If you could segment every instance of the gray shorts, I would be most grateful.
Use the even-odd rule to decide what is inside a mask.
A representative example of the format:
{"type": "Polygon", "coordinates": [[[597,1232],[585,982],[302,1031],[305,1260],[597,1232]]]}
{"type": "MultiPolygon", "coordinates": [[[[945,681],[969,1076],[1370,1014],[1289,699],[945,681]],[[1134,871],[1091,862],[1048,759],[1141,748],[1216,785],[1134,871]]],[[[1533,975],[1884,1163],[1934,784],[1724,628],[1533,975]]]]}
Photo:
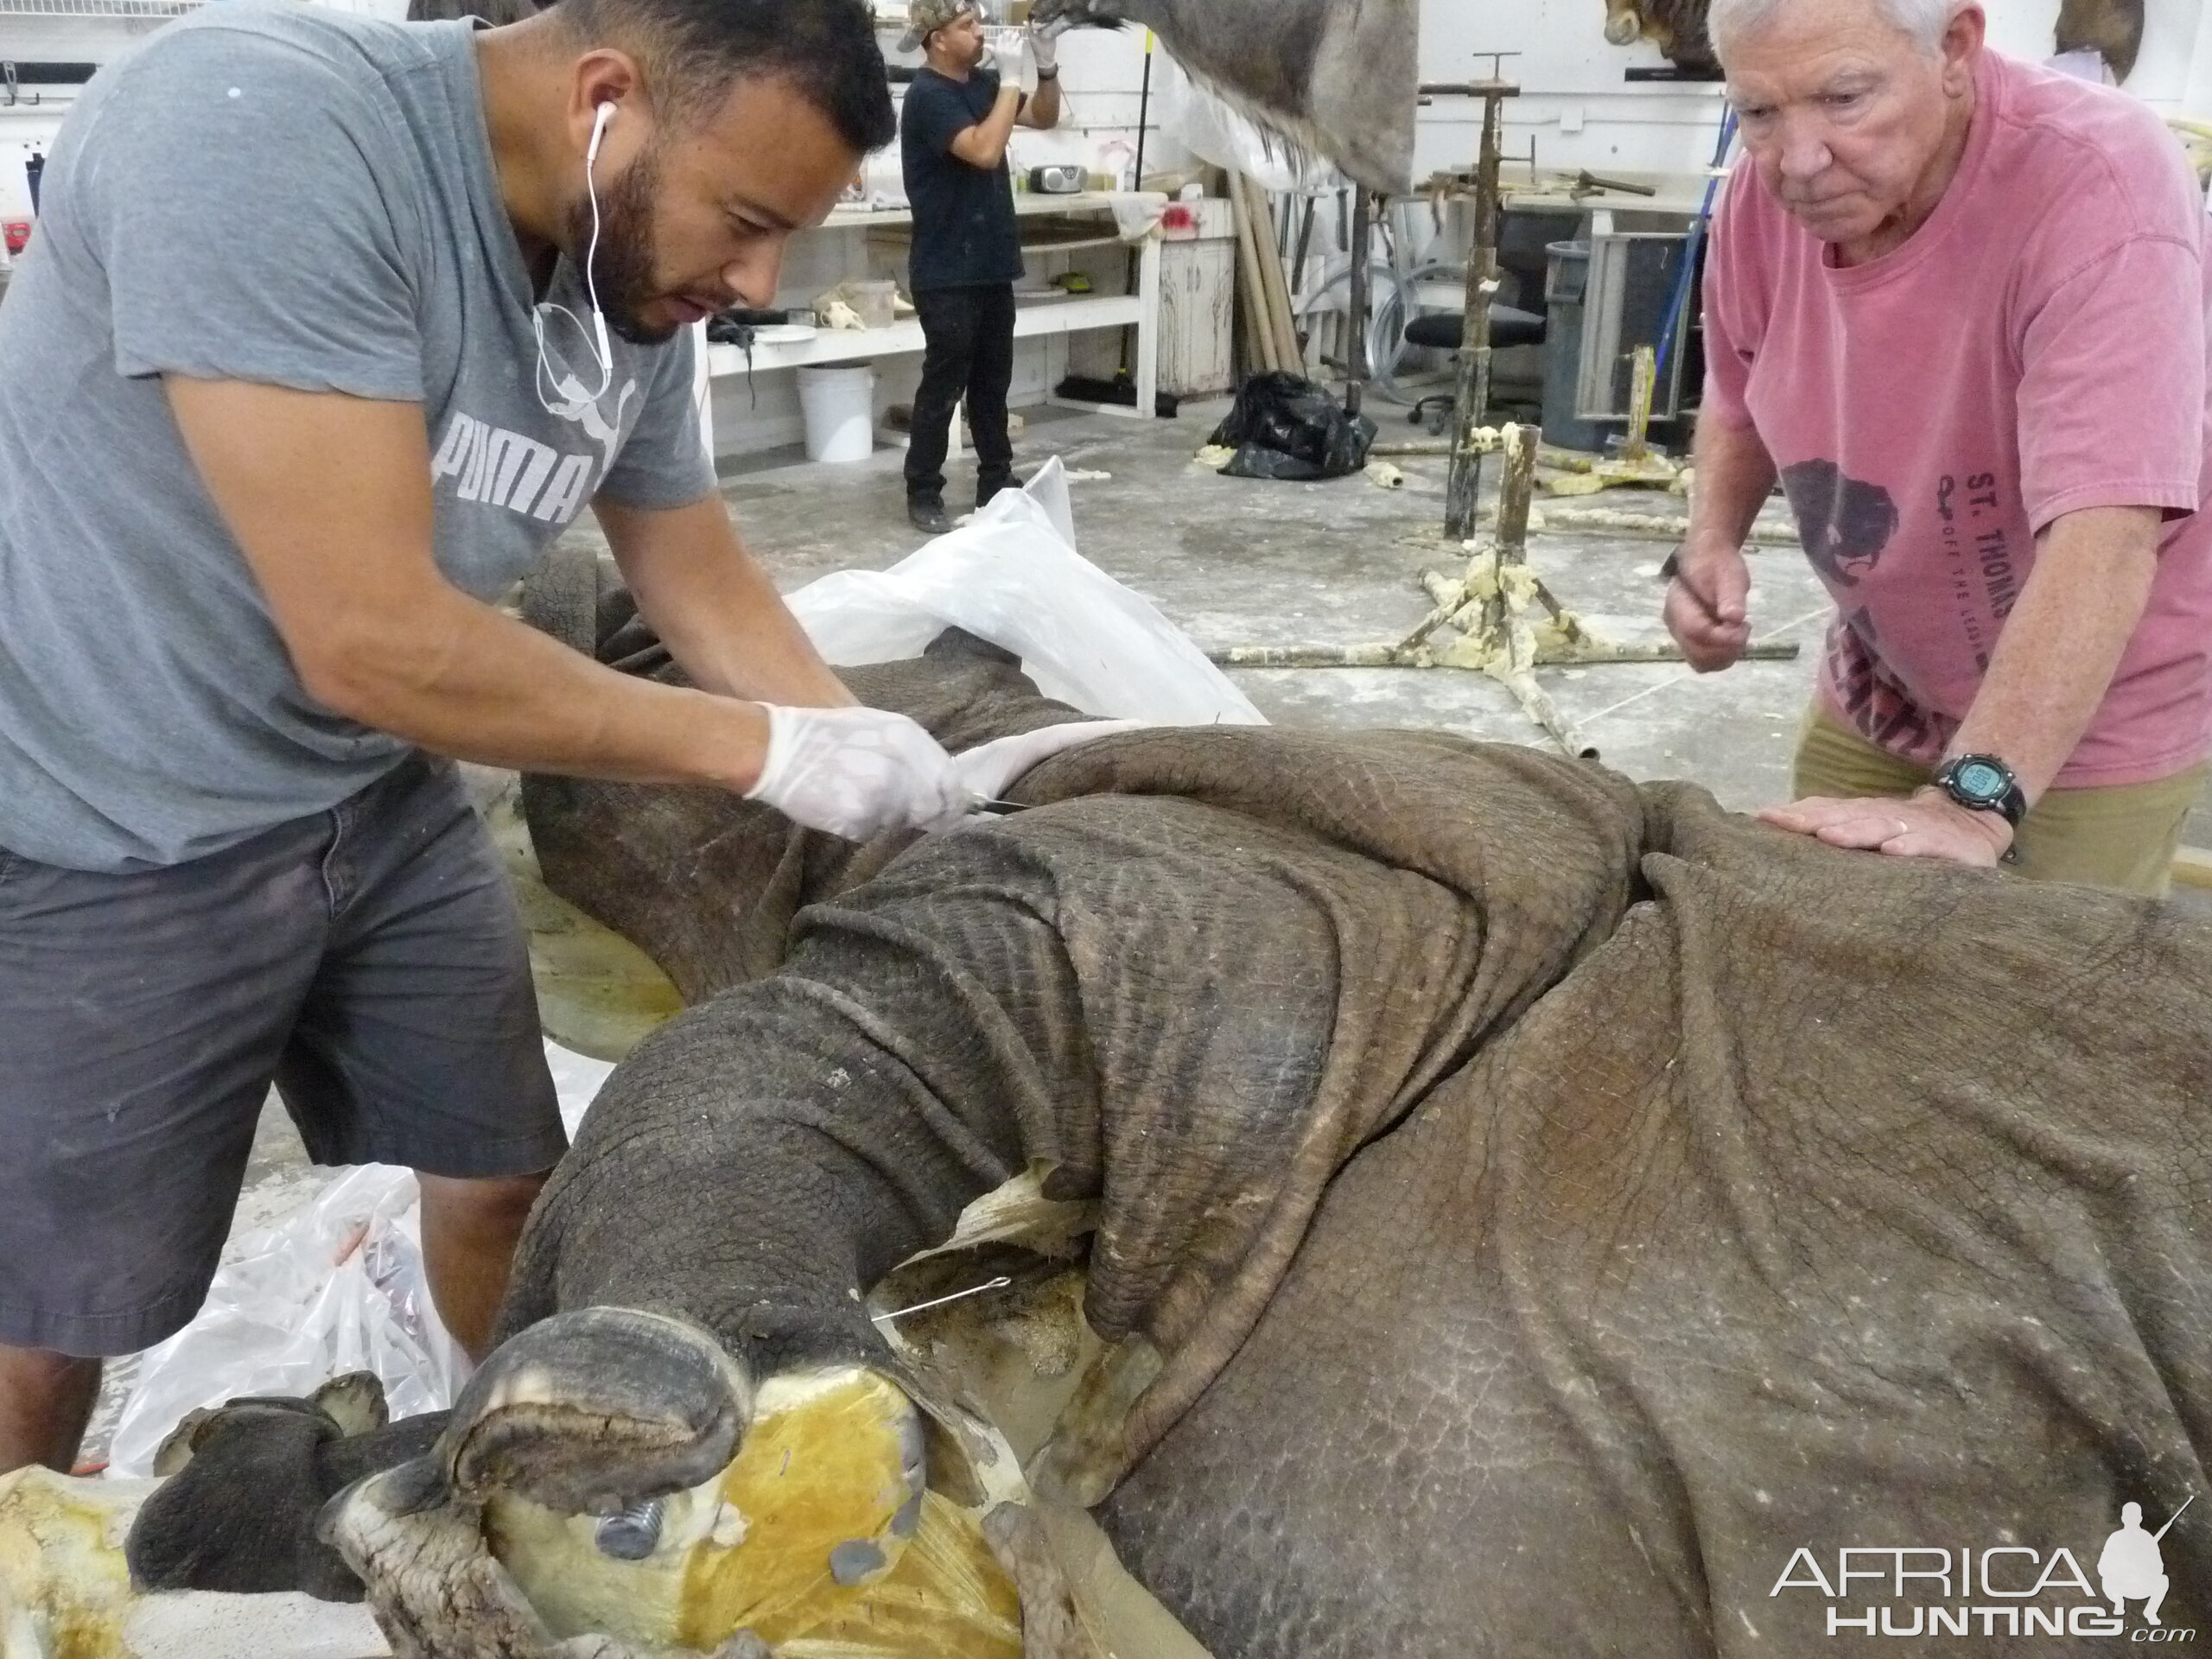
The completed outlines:
{"type": "Polygon", "coordinates": [[[262,1107],[273,1080],[316,1163],[387,1162],[452,1178],[508,1176],[547,1169],[566,1147],[542,1045],[524,932],[498,856],[451,764],[418,755],[333,810],[278,826],[228,850],[168,868],[123,874],[74,872],[0,851],[0,1344],[91,1357],[136,1352],[186,1325],[204,1300],[226,1236],[262,1107]]]}

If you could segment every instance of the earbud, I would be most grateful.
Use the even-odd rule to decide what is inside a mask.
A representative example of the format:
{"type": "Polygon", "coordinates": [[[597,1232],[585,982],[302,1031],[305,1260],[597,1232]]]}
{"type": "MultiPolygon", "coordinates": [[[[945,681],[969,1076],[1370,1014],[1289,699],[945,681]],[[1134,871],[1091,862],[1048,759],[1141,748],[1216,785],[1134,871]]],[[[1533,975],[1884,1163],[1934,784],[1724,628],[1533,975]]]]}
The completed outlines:
{"type": "MultiPolygon", "coordinates": [[[[585,182],[592,215],[591,235],[582,260],[582,273],[591,306],[591,337],[597,348],[596,362],[601,372],[601,384],[596,391],[587,391],[572,378],[554,386],[556,395],[565,397],[579,396],[595,402],[611,386],[613,370],[612,354],[606,317],[596,294],[594,267],[601,232],[601,213],[593,172],[606,130],[616,115],[618,105],[611,100],[598,104],[587,150],[585,182]]],[[[546,313],[565,316],[581,328],[582,323],[564,308],[548,302],[537,308],[532,318],[537,348],[537,396],[550,414],[559,412],[545,394],[544,384],[552,372],[544,338],[546,313]]]]}

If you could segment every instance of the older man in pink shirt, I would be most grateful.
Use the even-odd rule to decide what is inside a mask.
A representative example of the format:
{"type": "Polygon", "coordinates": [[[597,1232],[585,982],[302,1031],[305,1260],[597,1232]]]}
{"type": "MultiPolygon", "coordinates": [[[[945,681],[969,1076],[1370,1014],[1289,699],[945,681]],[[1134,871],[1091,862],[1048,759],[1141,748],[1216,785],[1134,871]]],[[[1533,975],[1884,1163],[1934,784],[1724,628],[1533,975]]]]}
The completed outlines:
{"type": "Polygon", "coordinates": [[[1697,435],[1695,505],[1664,611],[1669,631],[1700,671],[1735,662],[1749,638],[1743,539],[1777,479],[1793,505],[1807,552],[1839,606],[1796,761],[1795,803],[1763,814],[1770,823],[1844,847],[1986,866],[2008,861],[2031,875],[2162,893],[2183,817],[2201,791],[2212,747],[2212,514],[2202,513],[2208,430],[2206,213],[2190,168],[2158,118],[2123,93],[2056,76],[1986,49],[1983,10],[1965,0],[1713,0],[1710,21],[1748,153],[1725,189],[1705,279],[1707,381],[1697,435]]]}

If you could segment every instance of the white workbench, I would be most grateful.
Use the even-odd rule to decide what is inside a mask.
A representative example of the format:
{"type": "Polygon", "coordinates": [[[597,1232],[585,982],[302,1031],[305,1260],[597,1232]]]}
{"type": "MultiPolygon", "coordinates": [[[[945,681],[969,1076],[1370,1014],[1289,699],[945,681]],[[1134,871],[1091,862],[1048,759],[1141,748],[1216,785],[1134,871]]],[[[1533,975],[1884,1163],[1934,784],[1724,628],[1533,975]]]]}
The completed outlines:
{"type": "MultiPolygon", "coordinates": [[[[1017,339],[1068,334],[1088,330],[1135,327],[1135,406],[1082,403],[1052,397],[1048,402],[1062,406],[1149,419],[1155,413],[1160,315],[1160,237],[1153,234],[1134,246],[1140,257],[1137,289],[1134,294],[1052,298],[1017,296],[1014,333],[1017,339]]],[[[714,453],[710,381],[753,373],[922,353],[925,344],[919,321],[909,319],[886,327],[855,330],[821,329],[810,340],[753,346],[750,356],[735,346],[708,344],[701,324],[699,401],[709,451],[714,453]]],[[[1115,195],[1103,192],[1058,195],[1014,193],[1016,220],[1104,216],[1098,235],[1024,239],[1024,255],[1065,253],[1087,249],[1124,246],[1113,219],[1115,195]]],[[[836,210],[823,225],[800,233],[813,236],[891,230],[912,226],[908,210],[836,210]]]]}

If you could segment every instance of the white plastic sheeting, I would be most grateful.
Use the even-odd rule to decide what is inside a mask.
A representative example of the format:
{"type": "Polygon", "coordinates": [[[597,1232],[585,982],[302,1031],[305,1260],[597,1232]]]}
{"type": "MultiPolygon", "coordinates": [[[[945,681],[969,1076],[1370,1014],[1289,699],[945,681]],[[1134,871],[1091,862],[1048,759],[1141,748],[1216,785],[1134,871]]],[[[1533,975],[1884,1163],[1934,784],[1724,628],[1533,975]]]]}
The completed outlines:
{"type": "Polygon", "coordinates": [[[1077,553],[1065,473],[1055,456],[1021,492],[1003,491],[967,524],[934,539],[885,572],[845,571],[822,578],[789,595],[787,602],[824,658],[835,665],[850,666],[915,657],[945,627],[954,625],[1015,653],[1041,692],[1094,715],[1163,724],[1266,723],[1255,706],[1157,608],[1077,553]]]}
{"type": "Polygon", "coordinates": [[[1332,163],[1319,156],[1303,153],[1259,126],[1211,90],[1193,81],[1172,56],[1163,52],[1155,56],[1154,99],[1163,133],[1203,161],[1244,174],[1268,192],[1319,194],[1345,187],[1349,181],[1332,163]]]}
{"type": "MultiPolygon", "coordinates": [[[[467,1373],[467,1361],[443,1327],[430,1301],[419,1239],[419,1195],[411,1170],[366,1164],[340,1173],[291,1219],[237,1240],[193,1324],[147,1354],[110,1448],[109,1473],[126,1477],[150,1475],[153,1457],[172,1427],[189,1411],[243,1395],[305,1395],[334,1376],[365,1369],[380,1377],[394,1418],[445,1408],[467,1373]]],[[[571,1134],[611,1067],[547,1043],[545,1048],[571,1134]]]]}

